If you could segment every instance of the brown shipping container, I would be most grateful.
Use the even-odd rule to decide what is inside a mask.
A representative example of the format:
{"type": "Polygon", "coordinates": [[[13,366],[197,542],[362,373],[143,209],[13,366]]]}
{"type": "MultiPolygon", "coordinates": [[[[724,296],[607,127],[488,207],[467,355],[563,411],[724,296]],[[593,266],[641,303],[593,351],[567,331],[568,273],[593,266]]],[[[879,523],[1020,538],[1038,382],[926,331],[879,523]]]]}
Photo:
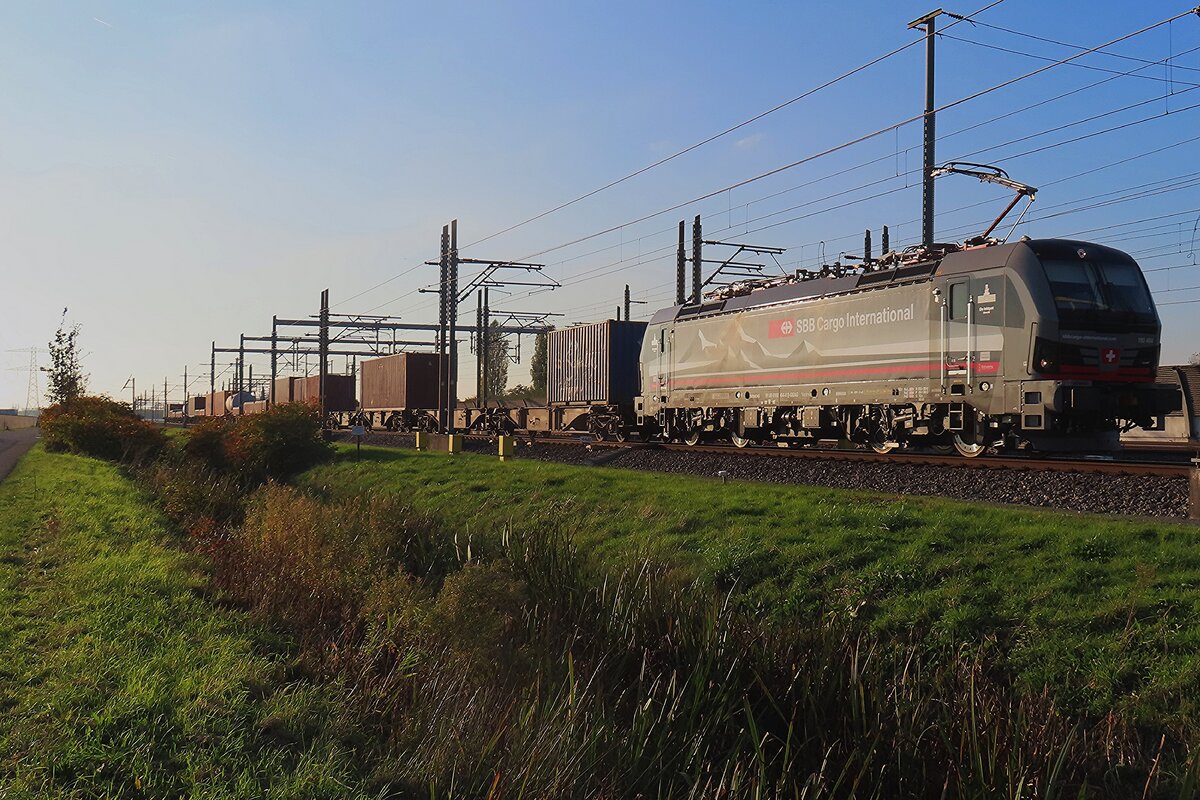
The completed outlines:
{"type": "Polygon", "coordinates": [[[229,392],[222,390],[207,394],[207,405],[206,416],[223,416],[227,413],[226,408],[226,400],[229,392]]]}
{"type": "Polygon", "coordinates": [[[435,409],[438,404],[437,399],[439,375],[437,354],[428,353],[402,353],[394,355],[367,360],[360,363],[362,378],[362,410],[378,410],[412,408],[435,409]]]}
{"type": "MultiPolygon", "coordinates": [[[[308,402],[307,390],[308,384],[308,378],[300,376],[290,378],[291,392],[292,398],[291,402],[300,403],[304,403],[308,402]]],[[[314,389],[314,398],[313,402],[316,402],[316,392],[314,389]]]]}
{"type": "Polygon", "coordinates": [[[629,404],[640,392],[640,352],[647,323],[607,320],[602,322],[569,327],[550,332],[547,344],[547,401],[552,404],[629,404]]]}
{"type": "Polygon", "coordinates": [[[294,379],[290,377],[279,378],[274,381],[274,394],[273,401],[277,404],[283,404],[293,402],[293,383],[294,379]]]}
{"type": "MultiPolygon", "coordinates": [[[[354,376],[348,375],[330,374],[326,376],[325,397],[325,412],[355,411],[357,407],[354,376]]],[[[293,379],[293,402],[318,405],[320,396],[320,375],[314,375],[303,378],[298,377],[293,379]]]]}

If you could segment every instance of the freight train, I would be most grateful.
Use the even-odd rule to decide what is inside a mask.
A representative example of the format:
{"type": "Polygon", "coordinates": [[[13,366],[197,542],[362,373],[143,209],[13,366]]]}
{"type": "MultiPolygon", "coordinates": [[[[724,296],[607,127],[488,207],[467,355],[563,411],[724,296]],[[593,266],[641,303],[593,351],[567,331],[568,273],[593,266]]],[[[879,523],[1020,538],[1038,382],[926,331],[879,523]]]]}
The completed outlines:
{"type": "MultiPolygon", "coordinates": [[[[1160,347],[1160,320],[1138,263],[1122,251],[1089,242],[1025,238],[1013,243],[942,244],[896,252],[852,266],[833,264],[818,271],[742,282],[711,292],[700,301],[663,308],[648,323],[608,321],[553,330],[548,341],[547,403],[543,406],[457,408],[453,428],[467,432],[549,434],[579,432],[619,440],[728,441],[741,448],[754,443],[796,446],[837,439],[885,453],[903,447],[933,447],[972,457],[999,448],[1059,451],[1112,449],[1122,431],[1162,428],[1164,417],[1182,405],[1178,389],[1155,383],[1160,347]]],[[[362,402],[340,389],[337,404],[327,403],[333,422],[404,431],[437,429],[437,355],[409,353],[362,362],[362,402]]]]}

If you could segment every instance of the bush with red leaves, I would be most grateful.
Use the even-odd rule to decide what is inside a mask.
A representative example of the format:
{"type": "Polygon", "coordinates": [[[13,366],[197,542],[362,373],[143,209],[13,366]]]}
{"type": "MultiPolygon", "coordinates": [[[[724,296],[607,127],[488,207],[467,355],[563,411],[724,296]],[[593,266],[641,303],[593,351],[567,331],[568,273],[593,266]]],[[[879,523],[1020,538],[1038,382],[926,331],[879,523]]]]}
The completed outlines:
{"type": "Polygon", "coordinates": [[[43,441],[48,450],[74,453],[136,465],[145,464],[156,458],[166,445],[166,438],[162,431],[136,415],[128,405],[105,397],[83,396],[50,407],[42,412],[40,423],[43,441]]]}

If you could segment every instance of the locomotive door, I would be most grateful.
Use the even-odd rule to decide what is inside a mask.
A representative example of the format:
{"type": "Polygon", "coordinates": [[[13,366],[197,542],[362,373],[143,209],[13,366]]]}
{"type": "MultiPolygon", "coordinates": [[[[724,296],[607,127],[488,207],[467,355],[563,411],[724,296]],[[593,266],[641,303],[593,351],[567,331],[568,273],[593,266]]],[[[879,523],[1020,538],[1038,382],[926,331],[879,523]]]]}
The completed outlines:
{"type": "Polygon", "coordinates": [[[673,345],[674,333],[674,327],[665,331],[664,349],[663,349],[661,369],[669,388],[674,390],[674,349],[673,345]]]}
{"type": "Polygon", "coordinates": [[[657,382],[659,389],[659,394],[663,395],[669,392],[671,388],[672,366],[672,347],[673,331],[666,326],[659,328],[657,347],[653,348],[657,351],[657,382]]]}
{"type": "Polygon", "coordinates": [[[950,394],[965,394],[967,385],[971,384],[975,346],[974,337],[974,304],[972,281],[969,277],[951,279],[946,282],[942,314],[943,339],[942,344],[942,387],[949,387],[950,394]]]}

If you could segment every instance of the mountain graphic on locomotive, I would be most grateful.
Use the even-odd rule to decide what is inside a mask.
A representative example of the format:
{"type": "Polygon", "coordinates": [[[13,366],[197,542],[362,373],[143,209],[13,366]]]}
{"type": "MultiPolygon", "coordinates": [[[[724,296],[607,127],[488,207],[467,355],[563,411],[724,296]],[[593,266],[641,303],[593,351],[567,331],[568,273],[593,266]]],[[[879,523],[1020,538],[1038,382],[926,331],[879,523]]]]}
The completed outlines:
{"type": "Polygon", "coordinates": [[[835,269],[746,286],[657,312],[647,326],[640,359],[641,389],[631,419],[642,434],[696,443],[706,438],[727,438],[740,447],[754,442],[801,443],[825,439],[850,440],[883,452],[907,445],[953,448],[966,457],[999,447],[1053,450],[1113,449],[1121,429],[1160,427],[1163,416],[1178,407],[1178,394],[1155,384],[1162,327],[1141,270],[1128,254],[1090,242],[1024,239],[1007,245],[987,240],[973,246],[935,245],[936,258],[924,248],[907,257],[896,253],[863,270],[835,269]]]}

